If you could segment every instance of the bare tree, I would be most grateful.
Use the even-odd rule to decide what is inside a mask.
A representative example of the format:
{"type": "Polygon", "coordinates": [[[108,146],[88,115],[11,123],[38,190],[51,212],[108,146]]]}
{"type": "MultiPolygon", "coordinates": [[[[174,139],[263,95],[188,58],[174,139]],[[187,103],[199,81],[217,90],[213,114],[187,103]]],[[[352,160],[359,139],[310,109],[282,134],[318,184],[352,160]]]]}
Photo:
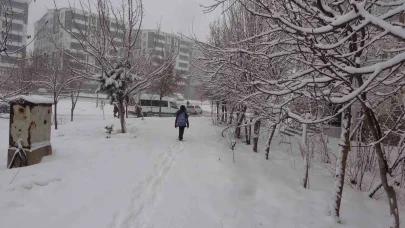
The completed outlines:
{"type": "Polygon", "coordinates": [[[165,76],[155,82],[151,89],[153,91],[159,95],[159,101],[160,99],[159,108],[159,117],[161,117],[162,97],[172,95],[177,89],[177,84],[180,80],[181,72],[175,70],[173,63],[167,68],[161,73],[165,76]]]}
{"type": "MultiPolygon", "coordinates": [[[[167,61],[158,66],[154,66],[151,62],[151,52],[141,56],[135,56],[134,51],[140,47],[140,39],[139,35],[144,12],[142,0],[122,0],[115,8],[116,2],[111,0],[98,0],[93,2],[83,0],[78,2],[82,9],[76,9],[70,6],[70,14],[73,20],[72,25],[66,25],[59,20],[60,26],[80,44],[83,53],[95,62],[95,64],[75,58],[76,62],[82,66],[82,70],[73,69],[75,73],[92,80],[100,81],[100,86],[99,91],[106,93],[111,101],[118,103],[119,112],[123,113],[125,109],[124,103],[130,96],[150,87],[154,81],[164,77],[161,73],[172,64],[173,58],[167,57],[167,61]],[[80,25],[75,22],[75,13],[73,13],[79,11],[85,12],[85,25],[80,25]]],[[[121,132],[125,134],[126,130],[125,115],[120,115],[121,132]]],[[[57,8],[57,13],[59,17],[59,11],[57,8]]]]}
{"type": "Polygon", "coordinates": [[[71,86],[69,86],[71,91],[70,90],[71,108],[71,121],[73,121],[74,117],[74,111],[76,107],[77,102],[80,94],[81,93],[84,82],[84,79],[81,78],[81,79],[76,80],[71,83],[71,86]]]}
{"type": "Polygon", "coordinates": [[[58,125],[57,110],[59,100],[64,97],[69,95],[69,93],[74,85],[78,80],[82,79],[82,76],[76,74],[68,67],[72,59],[67,55],[61,52],[60,52],[55,55],[51,57],[46,55],[42,55],[40,54],[33,57],[33,66],[38,70],[38,76],[33,80],[33,84],[37,87],[46,89],[51,91],[54,104],[54,121],[55,129],[58,129],[58,125]]]}

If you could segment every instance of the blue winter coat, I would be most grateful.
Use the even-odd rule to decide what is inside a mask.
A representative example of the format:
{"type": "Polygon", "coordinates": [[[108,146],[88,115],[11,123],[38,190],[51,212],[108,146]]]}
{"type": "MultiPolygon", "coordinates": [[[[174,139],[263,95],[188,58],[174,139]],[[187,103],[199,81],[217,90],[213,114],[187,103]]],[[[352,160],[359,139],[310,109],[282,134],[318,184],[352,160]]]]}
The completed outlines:
{"type": "Polygon", "coordinates": [[[175,122],[176,126],[181,127],[189,126],[188,115],[186,111],[184,110],[178,110],[176,113],[176,118],[175,122]],[[184,120],[183,118],[184,116],[184,120]]]}

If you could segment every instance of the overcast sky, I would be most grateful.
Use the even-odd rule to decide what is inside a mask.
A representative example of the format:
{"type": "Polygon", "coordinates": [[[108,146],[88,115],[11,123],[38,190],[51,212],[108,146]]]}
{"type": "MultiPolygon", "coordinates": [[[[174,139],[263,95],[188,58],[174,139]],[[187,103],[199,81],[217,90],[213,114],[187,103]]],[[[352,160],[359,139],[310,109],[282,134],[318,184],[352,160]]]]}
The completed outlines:
{"type": "MultiPolygon", "coordinates": [[[[207,5],[215,1],[212,0],[143,0],[145,12],[145,15],[143,23],[143,28],[148,29],[155,29],[160,22],[161,26],[161,30],[165,32],[174,33],[181,32],[186,35],[189,35],[192,28],[197,37],[204,41],[208,32],[209,23],[218,18],[220,14],[219,9],[215,12],[207,14],[203,13],[200,4],[207,5]]],[[[36,0],[36,2],[32,2],[29,9],[28,34],[34,36],[34,23],[42,17],[47,11],[47,9],[55,9],[53,0],[36,0]]],[[[68,0],[56,0],[56,4],[60,7],[68,6],[68,0]]],[[[69,0],[73,5],[81,0],[69,0]]],[[[29,49],[34,48],[30,44],[29,49]]],[[[113,1],[120,2],[120,0],[111,0],[113,1]]]]}

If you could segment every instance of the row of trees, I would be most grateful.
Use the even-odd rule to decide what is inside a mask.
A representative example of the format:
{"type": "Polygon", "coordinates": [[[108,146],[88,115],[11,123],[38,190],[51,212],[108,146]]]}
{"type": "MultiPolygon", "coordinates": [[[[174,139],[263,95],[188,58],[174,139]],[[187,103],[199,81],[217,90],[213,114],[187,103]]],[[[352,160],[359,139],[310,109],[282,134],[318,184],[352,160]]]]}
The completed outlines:
{"type": "MultiPolygon", "coordinates": [[[[402,91],[405,84],[403,66],[405,60],[404,43],[405,39],[404,20],[405,1],[401,0],[394,1],[356,0],[329,1],[317,0],[308,1],[290,0],[218,0],[215,4],[205,7],[208,13],[221,6],[223,10],[223,17],[211,25],[209,43],[198,43],[202,56],[196,63],[208,77],[202,78],[205,90],[205,95],[217,104],[217,118],[225,124],[234,127],[236,138],[240,138],[242,127],[249,126],[246,131],[248,143],[252,134],[250,130],[253,125],[253,136],[254,150],[257,151],[258,135],[267,131],[271,132],[268,143],[267,154],[276,126],[288,125],[293,122],[302,124],[304,129],[303,139],[301,143],[302,151],[309,151],[306,130],[307,126],[321,126],[341,116],[341,132],[339,150],[332,152],[336,157],[333,193],[328,213],[339,220],[341,200],[343,195],[349,153],[358,147],[368,148],[375,154],[376,162],[367,169],[378,168],[379,182],[375,189],[382,187],[387,196],[392,220],[390,227],[400,227],[396,189],[404,162],[403,149],[404,145],[403,96],[402,91]],[[392,151],[387,149],[387,143],[396,146],[392,151]],[[245,118],[250,113],[254,114],[252,118],[245,118]],[[388,141],[393,136],[396,140],[388,141]]],[[[358,152],[359,159],[366,162],[365,153],[358,152]]]]}

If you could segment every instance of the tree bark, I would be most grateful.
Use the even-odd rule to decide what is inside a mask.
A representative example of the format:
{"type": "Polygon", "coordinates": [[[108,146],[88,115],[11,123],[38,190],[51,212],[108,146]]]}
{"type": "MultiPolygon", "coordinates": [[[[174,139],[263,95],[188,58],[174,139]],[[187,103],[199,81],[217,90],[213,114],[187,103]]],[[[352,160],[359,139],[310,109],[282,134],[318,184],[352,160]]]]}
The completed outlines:
{"type": "Polygon", "coordinates": [[[124,112],[125,108],[124,110],[124,103],[123,105],[124,99],[119,99],[118,102],[118,107],[120,115],[119,115],[121,127],[121,133],[126,133],[126,124],[124,112]]]}
{"type": "MultiPolygon", "coordinates": [[[[390,170],[388,166],[388,162],[383,150],[380,140],[382,137],[382,133],[381,128],[373,110],[367,106],[362,102],[367,128],[367,130],[370,131],[372,137],[375,142],[374,146],[376,154],[378,159],[380,178],[382,186],[387,194],[390,211],[390,215],[393,220],[391,225],[390,223],[390,228],[400,228],[399,211],[397,201],[396,193],[394,187],[388,183],[388,177],[390,170]]],[[[364,83],[361,75],[357,75],[356,79],[357,79],[359,86],[362,86],[364,83]]],[[[367,101],[367,96],[366,92],[361,94],[361,98],[363,101],[367,101]]]]}
{"type": "Polygon", "coordinates": [[[254,126],[254,130],[253,145],[253,151],[257,153],[258,151],[258,141],[260,130],[261,121],[259,120],[255,122],[254,126]]]}
{"type": "Polygon", "coordinates": [[[375,142],[375,151],[377,155],[378,159],[380,177],[382,186],[387,194],[390,211],[390,215],[394,220],[392,224],[390,224],[390,228],[399,228],[400,225],[398,208],[397,199],[395,190],[393,186],[389,184],[388,180],[389,170],[387,162],[387,158],[386,158],[382,148],[380,140],[382,136],[380,127],[378,122],[376,119],[374,114],[372,110],[365,106],[363,106],[365,112],[366,122],[373,138],[375,142]]]}
{"type": "Polygon", "coordinates": [[[273,126],[273,127],[267,143],[266,148],[266,160],[269,160],[269,154],[271,142],[275,132],[277,124],[276,124],[274,125],[273,126]]]}
{"type": "Polygon", "coordinates": [[[352,120],[351,112],[351,108],[350,106],[344,110],[342,117],[342,122],[341,131],[342,129],[340,140],[338,157],[336,163],[336,168],[334,182],[332,197],[332,203],[329,210],[330,215],[334,217],[335,219],[339,220],[341,201],[343,194],[343,190],[345,174],[346,167],[348,154],[350,149],[350,138],[351,118],[352,120]]]}
{"type": "Polygon", "coordinates": [[[227,124],[228,122],[228,113],[227,108],[228,107],[224,106],[224,114],[225,118],[224,123],[227,124]]]}
{"type": "Polygon", "coordinates": [[[57,113],[57,107],[58,101],[54,101],[54,123],[55,129],[58,129],[57,113]]]}
{"type": "Polygon", "coordinates": [[[241,137],[241,131],[240,126],[242,123],[245,116],[245,112],[247,108],[248,107],[244,107],[243,112],[244,113],[240,113],[238,116],[237,125],[235,130],[235,134],[236,138],[240,139],[241,137]]]}
{"type": "Polygon", "coordinates": [[[248,132],[249,146],[252,140],[252,119],[249,119],[247,120],[249,124],[248,128],[248,132]]]}
{"type": "Polygon", "coordinates": [[[250,145],[250,141],[249,132],[248,126],[249,124],[247,119],[245,119],[245,126],[246,124],[245,129],[245,133],[246,145],[250,145]]]}
{"type": "Polygon", "coordinates": [[[71,120],[73,123],[73,115],[75,106],[74,99],[74,95],[72,91],[71,96],[71,100],[72,104],[71,109],[71,120]]]}
{"type": "Polygon", "coordinates": [[[71,109],[71,122],[73,122],[74,108],[73,106],[71,109]]]}
{"type": "Polygon", "coordinates": [[[225,109],[225,107],[223,103],[221,103],[221,122],[224,123],[225,109]]]}
{"type": "Polygon", "coordinates": [[[310,158],[309,151],[306,151],[305,158],[304,157],[305,165],[305,171],[304,171],[305,173],[303,181],[303,186],[306,190],[308,188],[309,176],[309,160],[310,158]]]}
{"type": "Polygon", "coordinates": [[[77,103],[78,98],[79,94],[79,92],[77,92],[76,97],[74,97],[74,93],[71,93],[71,100],[72,104],[71,111],[71,121],[75,120],[74,119],[74,110],[77,103]]]}
{"type": "Polygon", "coordinates": [[[232,107],[229,118],[229,124],[232,125],[233,121],[233,117],[234,107],[232,107]]]}
{"type": "Polygon", "coordinates": [[[125,104],[125,110],[126,118],[128,118],[128,102],[129,104],[128,100],[125,104]]]}
{"type": "Polygon", "coordinates": [[[96,103],[96,107],[98,107],[99,103],[99,92],[97,92],[96,103]]]}
{"type": "Polygon", "coordinates": [[[219,102],[216,102],[217,110],[217,122],[219,122],[220,118],[219,104],[220,106],[219,102]]]}

